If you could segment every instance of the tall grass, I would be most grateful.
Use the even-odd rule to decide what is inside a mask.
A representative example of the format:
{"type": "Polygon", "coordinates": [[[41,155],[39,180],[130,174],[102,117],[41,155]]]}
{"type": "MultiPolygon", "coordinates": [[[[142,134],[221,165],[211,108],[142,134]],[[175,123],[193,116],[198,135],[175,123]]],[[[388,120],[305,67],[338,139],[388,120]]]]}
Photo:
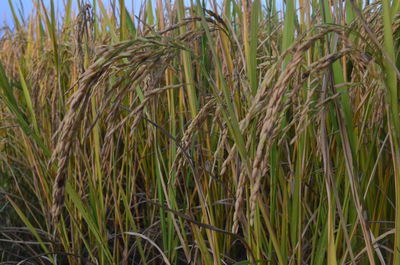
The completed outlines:
{"type": "Polygon", "coordinates": [[[147,1],[134,15],[125,7],[126,0],[112,1],[110,6],[103,0],[77,1],[78,10],[73,9],[73,0],[65,1],[64,14],[57,14],[54,1],[47,7],[42,0],[32,0],[35,7],[28,20],[21,19],[12,1],[8,1],[14,20],[14,29],[3,28],[0,43],[0,259],[4,264],[196,264],[314,264],[400,264],[400,131],[398,101],[400,16],[398,1],[367,1],[287,0],[281,10],[279,1],[182,1],[147,1]]]}

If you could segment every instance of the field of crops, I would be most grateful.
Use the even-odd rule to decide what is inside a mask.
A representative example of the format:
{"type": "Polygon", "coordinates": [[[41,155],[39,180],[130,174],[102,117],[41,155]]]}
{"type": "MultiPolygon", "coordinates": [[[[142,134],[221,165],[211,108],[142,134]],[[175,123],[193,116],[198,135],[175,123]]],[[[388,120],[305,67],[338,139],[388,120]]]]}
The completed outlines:
{"type": "Polygon", "coordinates": [[[2,5],[13,13],[13,26],[1,28],[0,47],[0,264],[78,265],[178,264],[235,265],[256,264],[287,265],[400,264],[400,162],[399,73],[400,1],[320,0],[207,0],[160,0],[143,2],[141,9],[134,12],[126,7],[125,0],[64,0],[62,11],[56,10],[54,0],[47,5],[41,0],[31,0],[35,7],[27,20],[22,19],[14,2],[2,0],[2,5]]]}

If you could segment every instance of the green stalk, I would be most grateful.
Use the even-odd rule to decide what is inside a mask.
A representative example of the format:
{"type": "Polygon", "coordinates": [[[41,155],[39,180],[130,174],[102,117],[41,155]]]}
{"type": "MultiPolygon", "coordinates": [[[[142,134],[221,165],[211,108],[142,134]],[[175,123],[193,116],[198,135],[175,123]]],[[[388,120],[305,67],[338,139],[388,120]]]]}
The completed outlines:
{"type": "Polygon", "coordinates": [[[26,102],[27,107],[31,117],[31,121],[33,125],[34,130],[37,135],[40,135],[39,129],[35,112],[33,108],[32,100],[30,94],[29,89],[26,82],[24,75],[21,68],[20,64],[18,64],[18,70],[22,88],[24,97],[26,102]]]}
{"type": "MultiPolygon", "coordinates": [[[[190,111],[191,111],[191,117],[193,118],[197,116],[198,110],[197,95],[196,90],[193,79],[192,66],[192,62],[190,52],[182,49],[181,54],[183,63],[184,73],[187,91],[188,95],[190,111]]],[[[178,17],[181,22],[185,17],[185,10],[184,1],[182,0],[178,0],[178,17]]],[[[187,31],[185,27],[180,27],[180,34],[182,35],[186,33],[187,31]]]]}
{"type": "Polygon", "coordinates": [[[395,200],[396,204],[395,217],[395,237],[393,249],[394,256],[393,261],[394,265],[400,265],[400,255],[399,251],[400,241],[400,166],[400,154],[399,143],[400,133],[398,105],[398,92],[396,70],[391,63],[396,61],[392,27],[392,19],[390,1],[383,1],[383,13],[384,35],[384,47],[388,57],[384,60],[385,77],[386,91],[388,107],[389,125],[388,129],[390,138],[395,180],[395,200]]]}
{"type": "Polygon", "coordinates": [[[250,86],[253,92],[253,96],[255,94],[258,86],[257,73],[257,46],[258,38],[257,38],[259,23],[259,10],[261,9],[261,5],[260,0],[255,0],[252,5],[251,16],[250,21],[251,19],[250,30],[250,50],[247,59],[247,66],[250,83],[250,86]]]}
{"type": "MultiPolygon", "coordinates": [[[[294,39],[295,31],[295,19],[296,15],[295,10],[295,0],[287,0],[286,3],[286,7],[284,25],[283,34],[282,47],[281,52],[286,51],[292,44],[294,39]]],[[[284,61],[284,65],[285,67],[290,60],[292,56],[286,56],[285,60],[284,61]]]]}
{"type": "Polygon", "coordinates": [[[8,0],[9,5],[14,21],[14,23],[18,31],[20,31],[22,28],[18,18],[15,12],[14,6],[13,5],[12,0],[8,0]]]}
{"type": "Polygon", "coordinates": [[[112,23],[112,19],[108,16],[107,11],[103,3],[103,0],[96,0],[99,5],[100,10],[102,15],[105,22],[105,25],[102,26],[108,26],[109,32],[111,35],[112,41],[113,43],[117,41],[118,39],[116,32],[116,30],[114,24],[112,23]]]}
{"type": "Polygon", "coordinates": [[[120,40],[126,40],[127,38],[127,31],[128,27],[126,26],[127,24],[127,16],[125,4],[125,0],[119,0],[120,12],[120,40]]]}

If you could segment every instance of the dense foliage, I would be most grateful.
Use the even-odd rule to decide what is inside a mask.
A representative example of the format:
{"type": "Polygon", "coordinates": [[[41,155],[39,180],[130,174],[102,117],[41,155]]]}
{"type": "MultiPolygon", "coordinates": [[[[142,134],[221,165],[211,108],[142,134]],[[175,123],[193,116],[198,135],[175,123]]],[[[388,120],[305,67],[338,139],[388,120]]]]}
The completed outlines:
{"type": "Polygon", "coordinates": [[[125,0],[112,1],[109,7],[101,0],[77,1],[78,11],[72,8],[72,0],[64,1],[64,12],[58,15],[52,0],[47,8],[41,0],[32,0],[36,8],[27,21],[22,20],[11,0],[9,6],[14,16],[14,30],[3,28],[0,43],[0,260],[4,264],[89,264],[280,264],[400,264],[400,125],[398,101],[400,16],[398,0],[372,1],[286,0],[282,10],[276,7],[282,1],[238,0],[210,1],[147,1],[136,14],[125,8],[125,0]]]}

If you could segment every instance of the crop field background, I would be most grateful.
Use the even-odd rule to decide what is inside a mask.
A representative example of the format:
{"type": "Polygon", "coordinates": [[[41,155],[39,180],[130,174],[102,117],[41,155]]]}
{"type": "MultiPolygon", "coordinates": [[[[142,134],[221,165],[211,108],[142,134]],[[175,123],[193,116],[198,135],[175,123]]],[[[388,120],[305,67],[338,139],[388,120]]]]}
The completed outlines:
{"type": "Polygon", "coordinates": [[[400,1],[320,0],[201,0],[145,1],[133,12],[123,0],[64,0],[57,10],[55,1],[28,0],[33,8],[28,17],[20,16],[20,3],[1,0],[1,8],[9,8],[13,26],[1,28],[0,41],[0,264],[100,264],[188,264],[243,265],[248,264],[295,265],[400,264],[400,162],[399,73],[400,1]]]}

